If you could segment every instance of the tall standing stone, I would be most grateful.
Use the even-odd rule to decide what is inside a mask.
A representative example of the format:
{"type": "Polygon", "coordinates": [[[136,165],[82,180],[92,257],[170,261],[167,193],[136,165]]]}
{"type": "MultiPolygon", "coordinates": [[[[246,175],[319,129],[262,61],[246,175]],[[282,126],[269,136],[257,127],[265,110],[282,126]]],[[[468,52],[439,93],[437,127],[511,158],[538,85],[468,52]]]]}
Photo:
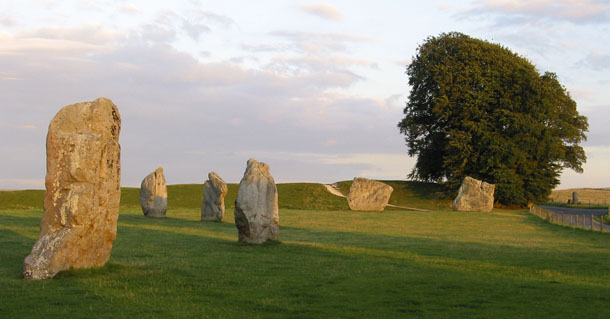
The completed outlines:
{"type": "Polygon", "coordinates": [[[144,179],[141,184],[140,195],[140,201],[143,212],[145,216],[149,217],[162,218],[166,216],[167,206],[167,194],[166,181],[163,172],[163,168],[159,167],[145,178],[144,179]]]}
{"type": "Polygon", "coordinates": [[[44,212],[41,222],[40,237],[33,247],[30,255],[24,259],[24,279],[42,279],[52,277],[60,271],[75,268],[101,267],[109,260],[116,235],[120,196],[120,154],[119,135],[121,127],[121,120],[117,107],[108,99],[100,98],[91,102],[85,102],[66,106],[59,111],[50,123],[46,143],[47,160],[46,189],[44,200],[44,212]]]}
{"type": "Polygon", "coordinates": [[[352,210],[377,211],[383,211],[388,202],[393,191],[392,187],[386,184],[377,181],[356,177],[350,187],[350,191],[347,197],[348,206],[352,210]]]}
{"type": "Polygon", "coordinates": [[[208,175],[208,179],[204,184],[204,192],[203,201],[201,209],[201,221],[222,221],[224,216],[225,209],[224,198],[228,191],[227,184],[214,172],[210,172],[208,175]]]}
{"type": "Polygon", "coordinates": [[[453,209],[459,211],[473,211],[490,212],[493,210],[495,185],[486,183],[467,176],[464,180],[453,203],[453,209]]]}
{"type": "Polygon", "coordinates": [[[577,205],[579,202],[578,194],[577,192],[573,192],[572,195],[572,201],[571,203],[575,205],[577,205]]]}
{"type": "Polygon", "coordinates": [[[235,223],[238,230],[238,241],[248,243],[263,243],[269,239],[276,240],[279,238],[279,227],[278,196],[277,189],[273,178],[270,174],[268,165],[250,158],[247,163],[247,167],[243,177],[240,183],[234,211],[235,223]]]}

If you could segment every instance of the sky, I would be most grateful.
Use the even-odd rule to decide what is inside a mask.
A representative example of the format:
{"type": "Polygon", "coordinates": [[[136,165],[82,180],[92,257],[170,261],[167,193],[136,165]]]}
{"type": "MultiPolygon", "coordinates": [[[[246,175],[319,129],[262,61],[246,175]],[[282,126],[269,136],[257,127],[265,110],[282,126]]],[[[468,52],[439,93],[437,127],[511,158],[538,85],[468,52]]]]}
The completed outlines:
{"type": "Polygon", "coordinates": [[[1,0],[0,11],[0,189],[43,189],[46,170],[45,140],[49,123],[62,106],[107,97],[118,106],[122,119],[121,143],[122,186],[138,186],[146,175],[162,166],[168,184],[203,183],[212,170],[229,183],[240,182],[249,157],[268,163],[276,182],[313,182],[328,183],[360,177],[404,181],[416,160],[408,156],[404,140],[397,127],[410,91],[405,68],[427,37],[455,31],[502,45],[527,58],[540,72],[553,71],[578,105],[578,111],[589,118],[588,140],[583,144],[588,158],[583,175],[565,169],[558,188],[610,187],[610,0],[583,0],[361,1],[206,1],[200,0],[138,1],[1,0]]]}

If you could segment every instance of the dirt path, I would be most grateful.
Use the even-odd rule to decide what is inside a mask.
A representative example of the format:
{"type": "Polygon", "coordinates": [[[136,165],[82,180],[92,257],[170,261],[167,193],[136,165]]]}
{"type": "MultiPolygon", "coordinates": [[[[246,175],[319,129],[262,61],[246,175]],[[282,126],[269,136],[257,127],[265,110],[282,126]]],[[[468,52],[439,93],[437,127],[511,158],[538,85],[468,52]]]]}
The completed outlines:
{"type": "Polygon", "coordinates": [[[332,185],[324,184],[325,188],[326,186],[327,191],[336,196],[342,197],[345,198],[346,196],[341,193],[339,189],[332,185]]]}

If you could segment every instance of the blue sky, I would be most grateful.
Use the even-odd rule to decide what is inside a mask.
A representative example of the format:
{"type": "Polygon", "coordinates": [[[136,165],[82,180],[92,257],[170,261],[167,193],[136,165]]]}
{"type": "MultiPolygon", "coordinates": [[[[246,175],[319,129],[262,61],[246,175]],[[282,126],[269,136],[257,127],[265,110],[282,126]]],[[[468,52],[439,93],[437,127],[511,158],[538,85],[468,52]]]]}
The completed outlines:
{"type": "Polygon", "coordinates": [[[0,189],[43,188],[45,171],[45,140],[48,123],[62,106],[103,96],[113,100],[121,112],[123,124],[120,140],[122,147],[122,185],[138,186],[142,178],[159,166],[164,166],[167,183],[203,183],[209,171],[215,171],[228,182],[239,182],[249,157],[268,163],[277,182],[303,181],[332,182],[359,176],[382,179],[404,179],[413,165],[397,127],[409,90],[404,72],[418,45],[431,35],[456,31],[503,45],[529,59],[541,72],[554,71],[578,104],[579,112],[589,118],[590,130],[585,147],[588,159],[583,175],[565,170],[560,187],[610,187],[610,78],[610,1],[576,0],[548,1],[321,1],[91,1],[3,0],[0,6],[0,136],[4,136],[0,153],[0,189]]]}

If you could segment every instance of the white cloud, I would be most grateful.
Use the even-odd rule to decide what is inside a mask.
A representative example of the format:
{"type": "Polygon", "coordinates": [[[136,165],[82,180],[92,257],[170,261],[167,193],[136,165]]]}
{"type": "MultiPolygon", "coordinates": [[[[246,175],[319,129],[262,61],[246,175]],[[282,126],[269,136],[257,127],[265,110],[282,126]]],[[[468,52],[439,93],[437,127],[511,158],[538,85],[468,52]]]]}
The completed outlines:
{"type": "MultiPolygon", "coordinates": [[[[61,106],[102,96],[110,98],[118,105],[124,122],[121,136],[124,185],[136,185],[149,170],[161,165],[167,168],[168,183],[199,182],[192,177],[204,174],[206,169],[224,171],[227,176],[236,179],[243,173],[242,162],[261,152],[325,153],[329,151],[347,153],[361,148],[374,153],[396,144],[397,151],[404,148],[395,126],[401,112],[379,112],[385,100],[334,92],[335,89],[349,86],[361,79],[347,69],[354,64],[373,68],[373,63],[360,59],[332,56],[327,62],[323,58],[297,59],[289,63],[301,63],[303,68],[299,74],[288,74],[265,68],[253,68],[226,62],[202,63],[196,57],[177,50],[166,44],[143,40],[146,35],[137,34],[118,38],[107,46],[78,42],[81,32],[72,29],[66,36],[45,39],[33,38],[0,37],[0,48],[11,53],[0,59],[2,75],[20,74],[21,81],[4,81],[0,88],[0,96],[4,97],[4,120],[0,120],[0,128],[7,119],[14,119],[15,123],[28,123],[28,114],[38,114],[47,120],[35,124],[42,128],[61,106]],[[236,157],[222,152],[226,150],[254,149],[253,154],[236,157]],[[208,149],[205,156],[192,153],[184,155],[186,150],[208,149]],[[337,63],[336,70],[327,70],[324,64],[337,63]],[[42,41],[44,45],[32,46],[28,41],[42,41]],[[35,88],[37,95],[30,94],[35,88]]],[[[336,180],[363,171],[387,177],[391,173],[364,161],[355,161],[346,165],[318,160],[304,165],[302,159],[283,157],[277,165],[277,177],[284,180],[314,179],[312,171],[320,172],[320,179],[336,180]]],[[[44,139],[38,131],[23,136],[35,150],[44,150],[44,139]]],[[[3,164],[12,173],[27,170],[16,154],[12,150],[13,156],[3,164]]],[[[38,166],[44,167],[44,156],[33,156],[38,166]]],[[[399,178],[409,172],[405,170],[392,178],[399,178]]],[[[0,157],[7,158],[6,150],[0,150],[0,157]]],[[[31,176],[0,176],[5,179],[31,176]]],[[[38,34],[32,30],[25,34],[38,34]]],[[[2,134],[12,134],[5,129],[2,134]]]]}
{"type": "Polygon", "coordinates": [[[347,50],[347,46],[353,43],[357,43],[371,41],[371,39],[367,37],[359,35],[354,35],[338,33],[317,33],[309,32],[287,31],[275,31],[270,33],[270,35],[285,39],[291,42],[290,47],[296,51],[311,54],[324,54],[336,52],[342,52],[347,50]]]}
{"type": "Polygon", "coordinates": [[[17,24],[15,20],[11,17],[6,15],[0,15],[0,24],[1,26],[10,27],[14,26],[17,24]]]}
{"type": "Polygon", "coordinates": [[[610,17],[610,3],[604,0],[532,0],[528,1],[524,0],[477,0],[473,8],[463,13],[466,15],[482,16],[488,14],[495,14],[504,15],[505,22],[510,23],[509,17],[514,22],[519,22],[525,20],[532,21],[543,19],[561,21],[566,21],[577,24],[596,24],[600,23],[607,24],[610,17]]]}
{"type": "Polygon", "coordinates": [[[124,13],[135,15],[136,14],[140,14],[141,12],[141,10],[136,6],[132,4],[127,4],[122,6],[121,6],[119,10],[124,13]]]}
{"type": "Polygon", "coordinates": [[[192,14],[194,18],[207,21],[209,23],[221,26],[225,28],[229,28],[236,24],[234,20],[227,16],[214,13],[209,11],[199,10],[193,10],[192,14]]]}
{"type": "Polygon", "coordinates": [[[354,66],[359,66],[376,69],[378,67],[377,63],[369,60],[342,56],[324,55],[326,56],[277,56],[273,58],[273,65],[295,66],[307,70],[313,71],[330,70],[344,70],[349,67],[354,66]]]}
{"type": "Polygon", "coordinates": [[[99,25],[86,25],[81,27],[45,27],[34,29],[25,30],[18,32],[16,38],[21,39],[36,39],[59,40],[92,44],[97,45],[107,45],[122,38],[122,35],[118,32],[104,29],[99,25]]]}
{"type": "Polygon", "coordinates": [[[321,18],[330,20],[335,21],[339,21],[343,19],[343,14],[336,8],[329,4],[325,3],[315,3],[309,4],[301,5],[301,9],[310,14],[317,16],[321,18]]]}
{"type": "Polygon", "coordinates": [[[447,2],[437,2],[434,4],[436,8],[437,8],[441,11],[449,11],[453,9],[453,7],[451,3],[447,2]]]}

